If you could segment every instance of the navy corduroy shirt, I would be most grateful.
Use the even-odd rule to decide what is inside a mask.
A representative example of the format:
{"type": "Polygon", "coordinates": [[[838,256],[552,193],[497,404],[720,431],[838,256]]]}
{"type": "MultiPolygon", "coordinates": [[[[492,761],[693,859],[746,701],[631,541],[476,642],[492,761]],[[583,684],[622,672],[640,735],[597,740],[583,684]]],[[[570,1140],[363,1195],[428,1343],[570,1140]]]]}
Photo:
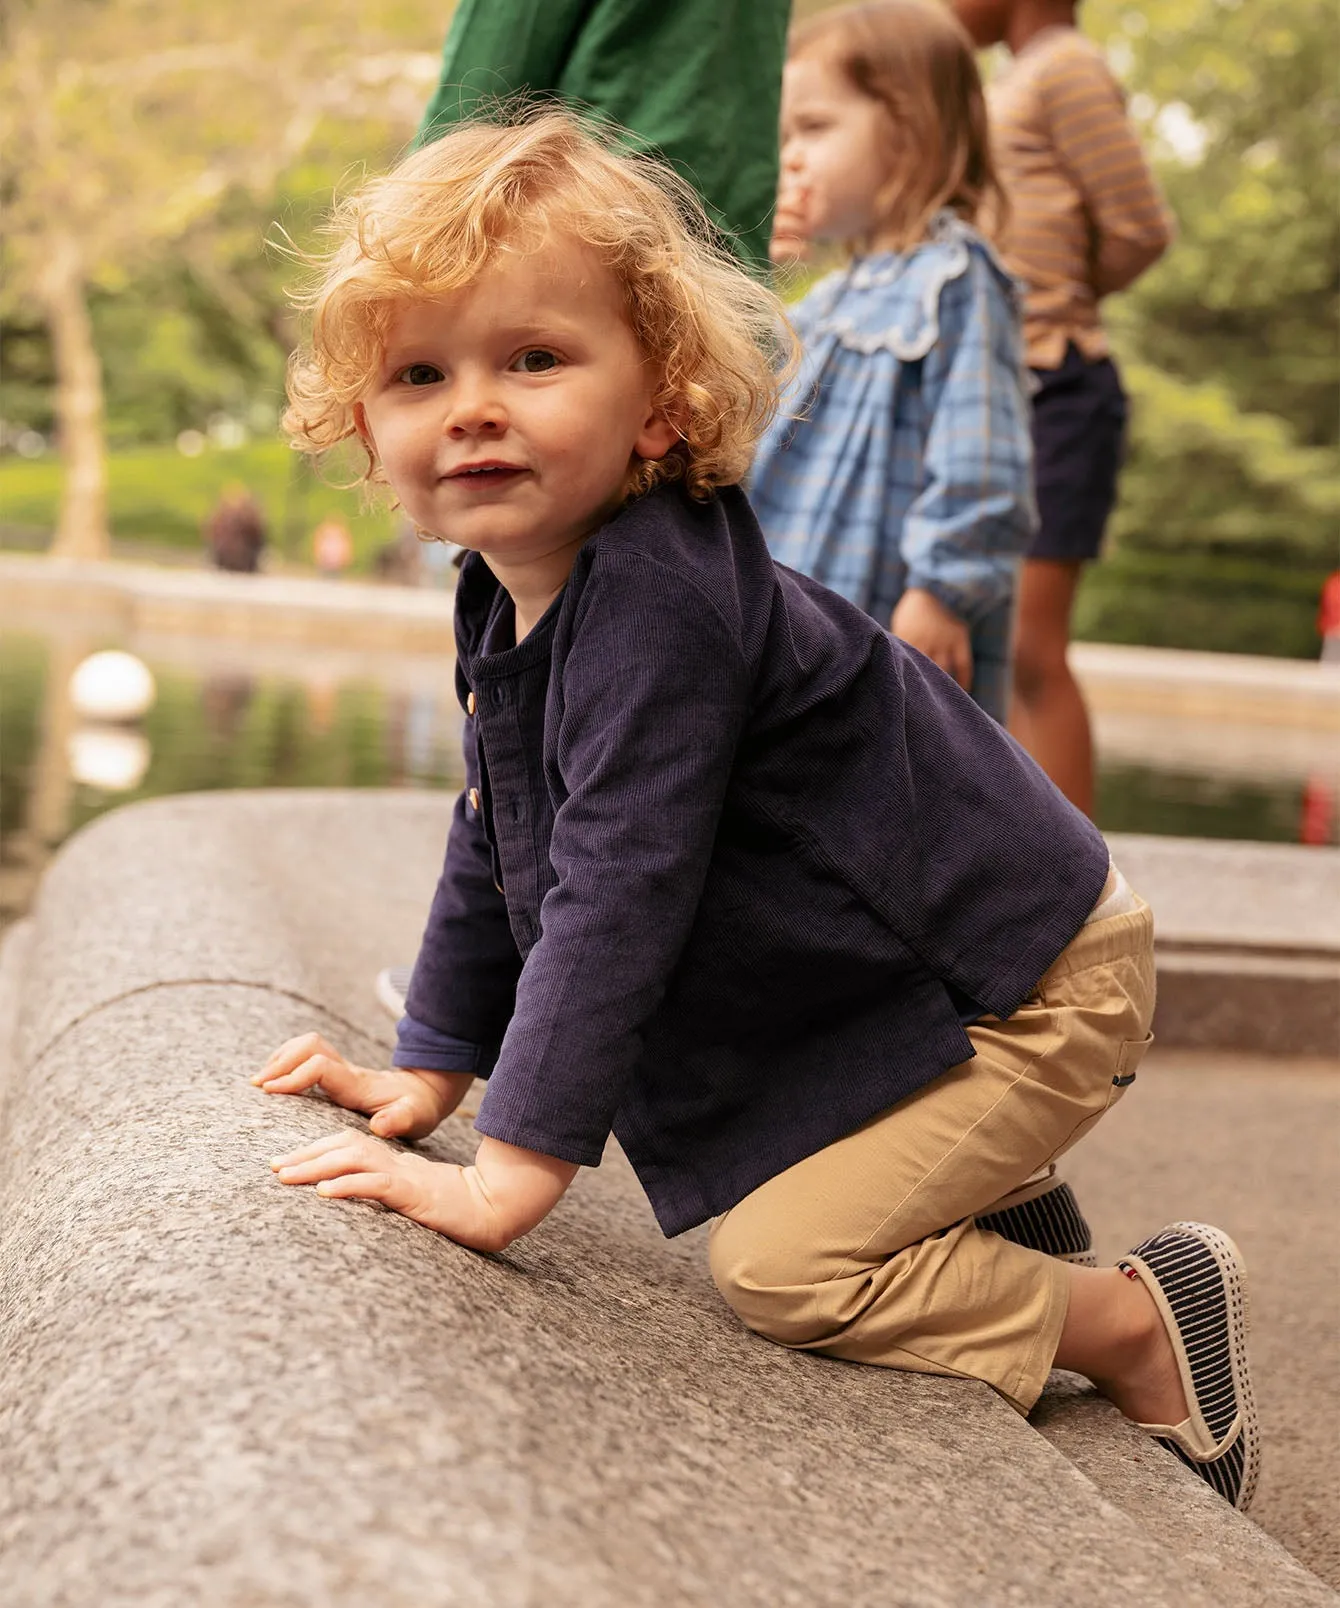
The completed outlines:
{"type": "Polygon", "coordinates": [[[743,493],[731,487],[702,503],[669,486],[631,503],[583,545],[563,593],[519,645],[510,600],[478,555],[467,557],[456,594],[457,684],[465,718],[466,790],[456,806],[441,876],[410,985],[396,1064],[493,1072],[475,1124],[481,1133],[583,1165],[597,1165],[611,1130],[623,1145],[668,1235],[728,1209],[770,1177],[842,1136],[974,1053],[962,1020],[1013,1013],[1082,924],[1101,893],[1109,858],[1100,834],[948,676],[838,596],[773,562],[743,493]],[[424,1028],[445,1047],[439,1060],[423,1051],[424,1028]]]}

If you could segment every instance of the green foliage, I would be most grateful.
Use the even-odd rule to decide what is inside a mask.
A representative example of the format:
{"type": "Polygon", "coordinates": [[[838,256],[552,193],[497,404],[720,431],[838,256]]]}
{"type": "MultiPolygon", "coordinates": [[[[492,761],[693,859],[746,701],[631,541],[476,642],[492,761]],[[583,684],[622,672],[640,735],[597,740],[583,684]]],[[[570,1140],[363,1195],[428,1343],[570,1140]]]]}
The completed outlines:
{"type": "Polygon", "coordinates": [[[1133,430],[1120,507],[1111,532],[1117,545],[1168,553],[1194,548],[1320,568],[1333,561],[1340,522],[1340,464],[1334,451],[1300,445],[1288,422],[1275,414],[1240,412],[1222,379],[1191,383],[1133,359],[1123,366],[1133,405],[1133,430]]]}
{"type": "MultiPolygon", "coordinates": [[[[1084,0],[1081,26],[1106,47],[1125,84],[1180,227],[1174,250],[1132,289],[1103,306],[1134,402],[1130,448],[1108,562],[1086,581],[1078,617],[1082,633],[1110,638],[1305,654],[1316,651],[1312,620],[1320,574],[1340,561],[1337,340],[1340,329],[1340,87],[1334,73],[1334,0],[1084,0]]],[[[212,158],[210,191],[159,137],[146,143],[118,84],[83,69],[108,110],[59,101],[78,148],[125,143],[125,161],[98,146],[92,216],[105,233],[134,200],[140,250],[112,237],[95,257],[91,307],[107,384],[113,528],[120,539],[198,545],[200,521],[227,480],[251,483],[265,505],[277,546],[285,532],[295,550],[328,507],[349,517],[363,559],[393,528],[385,511],[362,512],[358,493],[327,492],[274,443],[190,460],[147,448],[223,413],[263,429],[282,401],[282,362],[298,331],[284,296],[302,267],[266,243],[285,231],[301,251],[313,247],[329,195],[394,158],[430,89],[401,76],[396,101],[358,75],[374,49],[433,64],[451,7],[427,13],[407,0],[372,0],[353,10],[340,0],[276,0],[266,18],[229,21],[226,12],[171,25],[224,51],[253,37],[249,88],[236,89],[226,70],[198,80],[205,100],[166,104],[155,129],[177,118],[212,158]],[[266,36],[301,44],[308,71],[285,61],[285,82],[314,88],[343,72],[351,92],[312,98],[317,122],[263,184],[238,152],[237,126],[268,106],[256,68],[266,36]]],[[[5,420],[50,430],[51,368],[48,341],[31,305],[0,286],[5,420]]],[[[55,515],[55,464],[0,462],[0,526],[48,531],[55,515]]],[[[110,0],[97,14],[156,39],[162,16],[144,0],[110,0]]],[[[32,224],[60,212],[34,190],[32,224]]],[[[78,166],[52,161],[52,184],[68,185],[78,166]]],[[[36,170],[26,154],[13,182],[36,170]]]]}
{"type": "MultiPolygon", "coordinates": [[[[108,467],[111,522],[114,537],[129,544],[202,549],[201,525],[225,487],[237,481],[254,492],[266,515],[272,548],[290,557],[307,561],[309,533],[329,513],[343,518],[352,532],[358,569],[368,569],[375,551],[395,534],[396,518],[384,496],[338,486],[316,475],[307,459],[274,440],[230,450],[208,449],[195,459],[182,456],[174,447],[140,448],[111,455],[108,467]]],[[[60,487],[60,465],[54,457],[29,462],[11,458],[0,463],[0,533],[15,546],[39,542],[54,520],[60,487]]]]}
{"type": "Polygon", "coordinates": [[[1086,570],[1074,612],[1074,635],[1080,640],[1315,659],[1320,647],[1315,620],[1324,570],[1280,563],[1277,557],[1265,560],[1227,557],[1195,548],[1158,553],[1127,547],[1086,570]]]}
{"type": "Polygon", "coordinates": [[[1274,0],[1266,6],[1235,0],[1092,1],[1084,7],[1084,24],[1124,68],[1134,110],[1145,112],[1160,176],[1180,226],[1179,240],[1165,261],[1112,307],[1131,351],[1191,382],[1217,377],[1244,411],[1278,413],[1305,445],[1335,443],[1337,428],[1337,355],[1340,332],[1340,83],[1335,71],[1336,14],[1332,0],[1274,0]]]}
{"type": "Polygon", "coordinates": [[[1169,256],[1127,294],[1104,305],[1135,401],[1131,453],[1114,537],[1124,547],[1274,553],[1282,564],[1333,565],[1340,550],[1340,476],[1337,339],[1340,328],[1340,209],[1335,181],[1340,159],[1340,94],[1333,70],[1334,12],[1328,0],[1278,0],[1268,8],[1223,0],[1161,0],[1158,5],[1095,0],[1084,20],[1125,71],[1135,113],[1143,113],[1157,169],[1179,223],[1179,238],[1169,256]]]}

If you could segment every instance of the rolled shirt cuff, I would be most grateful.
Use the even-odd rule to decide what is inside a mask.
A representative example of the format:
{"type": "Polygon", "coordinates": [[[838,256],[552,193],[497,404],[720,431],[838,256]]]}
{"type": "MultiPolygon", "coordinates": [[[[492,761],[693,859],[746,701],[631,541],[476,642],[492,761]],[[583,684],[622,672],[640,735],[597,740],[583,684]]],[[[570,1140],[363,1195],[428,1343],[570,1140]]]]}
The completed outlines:
{"type": "Polygon", "coordinates": [[[447,1073],[469,1073],[487,1079],[496,1064],[500,1046],[473,1043],[442,1032],[406,1014],[397,1023],[397,1042],[391,1066],[447,1073]]]}

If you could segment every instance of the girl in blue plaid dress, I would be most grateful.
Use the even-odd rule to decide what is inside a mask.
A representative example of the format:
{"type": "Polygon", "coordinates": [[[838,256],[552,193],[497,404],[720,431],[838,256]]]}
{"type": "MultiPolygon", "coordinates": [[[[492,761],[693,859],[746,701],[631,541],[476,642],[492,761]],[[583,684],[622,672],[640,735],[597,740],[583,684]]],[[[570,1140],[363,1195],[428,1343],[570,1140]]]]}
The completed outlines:
{"type": "Polygon", "coordinates": [[[778,418],[760,444],[751,479],[751,498],[775,558],[841,593],[939,664],[1000,722],[1007,714],[1013,605],[1018,567],[1035,528],[1030,435],[1018,312],[1012,281],[973,224],[982,209],[1003,205],[989,154],[985,107],[969,39],[950,15],[927,0],[882,0],[827,13],[793,34],[783,83],[782,176],[773,243],[776,261],[798,261],[814,243],[843,242],[852,252],[848,266],[820,281],[792,312],[806,354],[778,418]]]}

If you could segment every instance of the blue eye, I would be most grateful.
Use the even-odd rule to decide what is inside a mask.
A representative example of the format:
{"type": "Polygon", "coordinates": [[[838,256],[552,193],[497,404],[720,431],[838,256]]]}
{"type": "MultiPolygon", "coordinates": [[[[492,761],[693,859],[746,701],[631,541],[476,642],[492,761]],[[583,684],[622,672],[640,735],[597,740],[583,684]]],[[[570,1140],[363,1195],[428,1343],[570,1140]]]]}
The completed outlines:
{"type": "Polygon", "coordinates": [[[401,370],[397,377],[402,382],[415,387],[430,385],[440,382],[443,377],[442,373],[436,366],[425,363],[414,363],[401,370]]]}
{"type": "Polygon", "coordinates": [[[529,374],[541,374],[551,372],[559,365],[559,359],[555,353],[546,349],[529,349],[518,356],[513,362],[512,369],[529,374]]]}

